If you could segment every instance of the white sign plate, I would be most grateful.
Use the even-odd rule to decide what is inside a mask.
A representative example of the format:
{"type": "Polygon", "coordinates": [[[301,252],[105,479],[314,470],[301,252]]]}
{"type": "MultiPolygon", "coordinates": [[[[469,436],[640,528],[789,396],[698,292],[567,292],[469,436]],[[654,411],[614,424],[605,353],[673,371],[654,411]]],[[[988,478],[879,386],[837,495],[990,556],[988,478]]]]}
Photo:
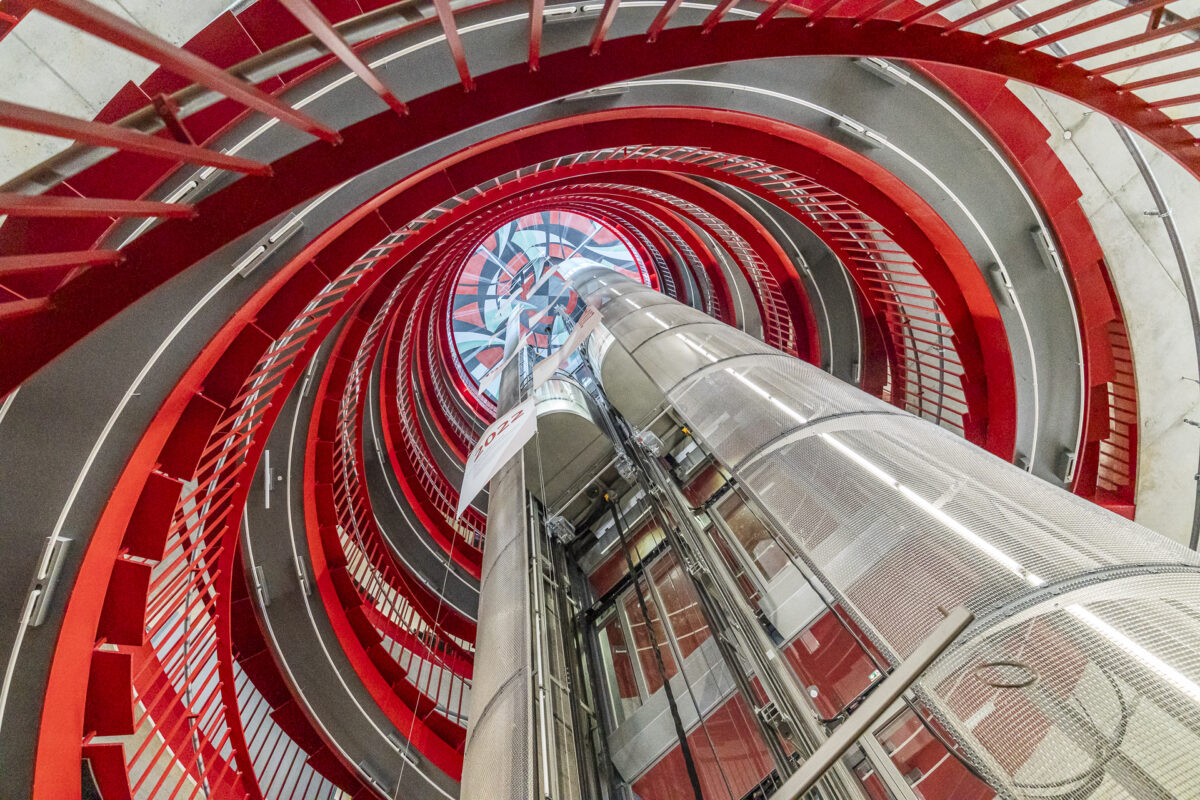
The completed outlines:
{"type": "Polygon", "coordinates": [[[469,504],[488,483],[494,475],[536,432],[536,421],[535,400],[531,397],[520,404],[489,426],[472,449],[466,462],[456,515],[457,519],[469,504]]]}

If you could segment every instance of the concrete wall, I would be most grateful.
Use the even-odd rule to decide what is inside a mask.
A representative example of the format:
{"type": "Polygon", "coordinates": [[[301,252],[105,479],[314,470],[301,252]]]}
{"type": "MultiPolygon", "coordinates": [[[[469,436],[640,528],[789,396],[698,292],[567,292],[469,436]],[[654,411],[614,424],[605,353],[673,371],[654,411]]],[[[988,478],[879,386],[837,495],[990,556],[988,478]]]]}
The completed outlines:
{"type": "MultiPolygon", "coordinates": [[[[1107,119],[1089,112],[1077,103],[1015,83],[1013,89],[1051,132],[1050,143],[1084,193],[1080,200],[1101,245],[1125,316],[1133,352],[1138,391],[1140,434],[1136,521],[1185,544],[1190,536],[1200,438],[1200,430],[1183,420],[1200,420],[1200,388],[1191,326],[1178,265],[1161,218],[1145,214],[1157,208],[1135,162],[1107,119]]],[[[1200,183],[1175,162],[1143,140],[1142,149],[1165,192],[1186,251],[1194,280],[1200,282],[1200,183]]]]}
{"type": "MultiPolygon", "coordinates": [[[[0,60],[6,79],[0,83],[0,99],[91,120],[129,80],[139,84],[157,67],[152,63],[35,11],[27,15],[0,43],[0,60]]],[[[97,5],[182,46],[231,5],[225,0],[93,0],[97,5]]],[[[70,145],[67,141],[0,128],[0,182],[9,180],[70,145]]]]}

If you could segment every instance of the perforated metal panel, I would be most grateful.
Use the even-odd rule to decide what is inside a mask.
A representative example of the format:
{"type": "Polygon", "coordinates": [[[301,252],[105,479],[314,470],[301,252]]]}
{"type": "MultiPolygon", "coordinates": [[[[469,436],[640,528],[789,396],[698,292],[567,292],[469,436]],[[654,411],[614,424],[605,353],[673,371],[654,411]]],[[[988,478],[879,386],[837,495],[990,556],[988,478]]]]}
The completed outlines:
{"type": "Polygon", "coordinates": [[[978,449],[952,433],[876,400],[799,361],[764,355],[741,356],[704,369],[708,356],[669,360],[665,343],[699,329],[712,329],[702,348],[713,356],[734,351],[749,337],[726,327],[687,325],[655,336],[634,351],[635,360],[660,384],[672,383],[688,367],[701,370],[667,394],[676,410],[739,481],[789,553],[818,576],[863,631],[893,663],[908,655],[942,618],[939,609],[964,604],[978,616],[974,625],[919,681],[915,690],[977,769],[1005,796],[1037,798],[1198,798],[1200,788],[1200,557],[1185,548],[1055,487],[978,449]]]}
{"type": "Polygon", "coordinates": [[[696,371],[748,352],[757,352],[771,358],[771,354],[782,355],[765,344],[747,336],[731,341],[727,334],[733,329],[712,320],[701,323],[693,323],[675,328],[670,333],[649,338],[632,353],[649,376],[663,391],[668,392],[681,381],[693,375],[696,371]]]}
{"type": "Polygon", "coordinates": [[[1200,798],[1200,766],[1195,758],[1200,741],[1200,651],[1195,647],[1200,575],[1162,574],[1125,579],[1119,587],[1106,583],[1083,588],[1068,598],[1043,602],[1037,609],[996,625],[937,665],[923,683],[923,692],[941,707],[943,716],[970,721],[969,734],[1010,780],[1015,793],[1021,796],[1132,798],[1200,798]]]}
{"type": "Polygon", "coordinates": [[[611,323],[612,330],[626,348],[635,349],[648,338],[674,326],[699,322],[712,322],[711,317],[699,310],[675,303],[671,303],[651,310],[647,313],[625,315],[611,323]]]}

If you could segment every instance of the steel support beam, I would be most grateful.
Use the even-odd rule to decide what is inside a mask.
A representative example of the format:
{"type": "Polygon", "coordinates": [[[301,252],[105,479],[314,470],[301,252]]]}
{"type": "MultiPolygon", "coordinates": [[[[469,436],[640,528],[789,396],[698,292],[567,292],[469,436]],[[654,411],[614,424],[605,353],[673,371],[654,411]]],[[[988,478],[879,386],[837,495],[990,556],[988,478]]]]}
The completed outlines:
{"type": "Polygon", "coordinates": [[[109,250],[91,250],[41,254],[20,255],[0,257],[0,276],[26,273],[61,267],[78,267],[109,263],[117,263],[123,261],[124,257],[119,251],[109,250]]]}
{"type": "Polygon", "coordinates": [[[668,0],[660,10],[651,24],[647,31],[647,37],[649,42],[653,42],[657,40],[659,33],[664,29],[679,6],[682,0],[668,0]]]}
{"type": "Polygon", "coordinates": [[[34,299],[20,300],[0,303],[0,319],[13,319],[32,314],[48,309],[51,305],[49,298],[38,298],[34,299]]]}
{"type": "Polygon", "coordinates": [[[767,8],[758,16],[757,20],[756,27],[760,29],[777,16],[780,12],[791,0],[773,0],[767,8]]]}
{"type": "Polygon", "coordinates": [[[329,142],[339,143],[341,138],[337,132],[256,87],[241,80],[196,55],[176,46],[136,25],[85,0],[27,0],[27,5],[77,29],[107,41],[123,49],[159,64],[167,69],[254,109],[329,142]]]}
{"type": "Polygon", "coordinates": [[[542,34],[544,10],[544,0],[530,0],[529,33],[529,42],[528,59],[530,71],[537,71],[539,67],[540,47],[542,34]]]}
{"type": "Polygon", "coordinates": [[[772,796],[770,800],[798,800],[813,787],[826,771],[860,738],[865,735],[884,713],[920,676],[924,671],[955,639],[974,619],[972,612],[961,605],[949,612],[946,617],[888,677],[868,697],[863,703],[801,766],[772,796]]]}
{"type": "Polygon", "coordinates": [[[599,55],[601,47],[613,20],[620,0],[605,0],[604,6],[595,26],[590,42],[590,56],[599,55]]]}
{"type": "Polygon", "coordinates": [[[28,217],[90,218],[147,217],[193,218],[197,213],[193,205],[142,201],[39,195],[32,196],[9,193],[0,193],[0,214],[28,217]]]}
{"type": "Polygon", "coordinates": [[[166,139],[113,125],[77,119],[73,117],[0,100],[0,126],[28,132],[69,139],[79,142],[176,161],[180,161],[254,175],[268,176],[272,174],[271,167],[267,164],[229,155],[192,144],[185,144],[173,139],[166,139]]]}
{"type": "Polygon", "coordinates": [[[739,0],[721,0],[721,2],[711,11],[702,24],[702,33],[708,33],[719,23],[726,13],[736,5],[739,0]]]}
{"type": "Polygon", "coordinates": [[[450,50],[462,83],[465,90],[469,92],[475,88],[474,81],[470,74],[461,39],[454,18],[454,14],[448,0],[433,0],[434,6],[445,35],[447,44],[450,50]]]}
{"type": "Polygon", "coordinates": [[[407,114],[407,107],[384,84],[377,74],[358,55],[310,0],[281,0],[282,5],[315,36],[344,64],[350,69],[394,111],[402,115],[407,114]]]}

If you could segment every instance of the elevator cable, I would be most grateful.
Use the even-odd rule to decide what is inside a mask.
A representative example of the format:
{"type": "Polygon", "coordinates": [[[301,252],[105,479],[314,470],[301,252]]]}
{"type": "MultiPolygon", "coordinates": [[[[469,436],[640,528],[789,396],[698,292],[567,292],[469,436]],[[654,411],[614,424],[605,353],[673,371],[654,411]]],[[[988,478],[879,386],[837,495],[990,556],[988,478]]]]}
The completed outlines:
{"type": "Polygon", "coordinates": [[[655,633],[649,617],[647,605],[640,583],[642,576],[647,578],[644,564],[640,558],[636,567],[637,573],[630,553],[618,505],[613,500],[610,494],[606,493],[603,497],[608,503],[613,515],[614,524],[627,567],[631,576],[641,615],[645,624],[671,714],[695,800],[704,800],[699,777],[678,709],[674,694],[671,688],[655,633]]]}

